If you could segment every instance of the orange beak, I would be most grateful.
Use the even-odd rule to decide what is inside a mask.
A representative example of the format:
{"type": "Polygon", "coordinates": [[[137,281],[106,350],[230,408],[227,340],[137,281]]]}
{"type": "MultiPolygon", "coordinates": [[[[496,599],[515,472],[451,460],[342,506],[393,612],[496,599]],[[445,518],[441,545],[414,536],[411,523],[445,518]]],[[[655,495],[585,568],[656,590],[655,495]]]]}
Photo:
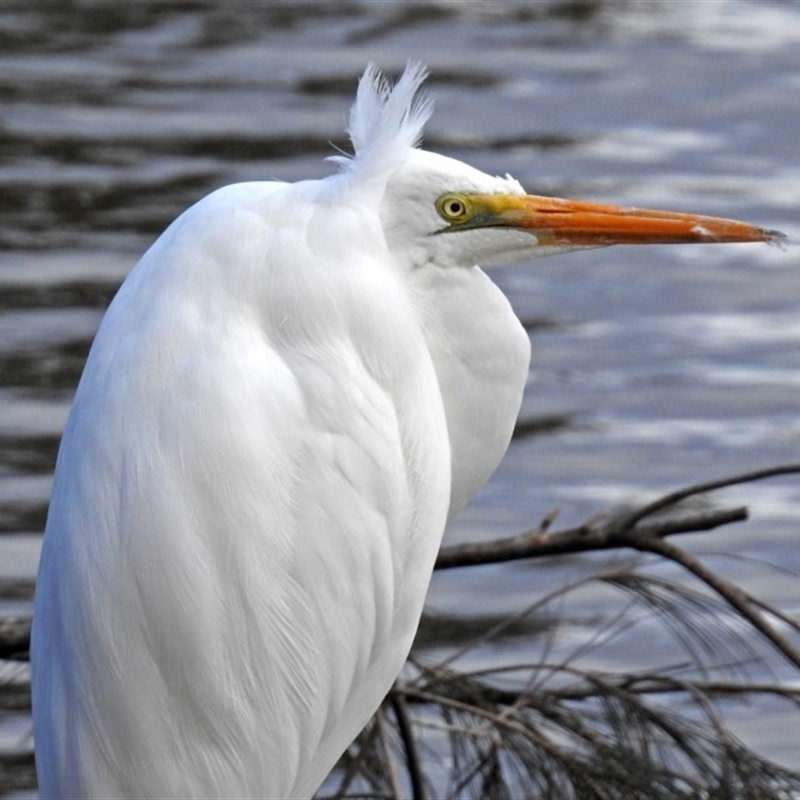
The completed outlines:
{"type": "Polygon", "coordinates": [[[588,202],[532,195],[470,195],[466,198],[470,208],[469,218],[460,225],[456,222],[451,229],[491,226],[511,227],[526,230],[536,236],[540,246],[555,246],[591,247],[620,244],[709,243],[740,242],[774,242],[785,238],[784,234],[733,220],[682,213],[606,205],[588,202]]]}

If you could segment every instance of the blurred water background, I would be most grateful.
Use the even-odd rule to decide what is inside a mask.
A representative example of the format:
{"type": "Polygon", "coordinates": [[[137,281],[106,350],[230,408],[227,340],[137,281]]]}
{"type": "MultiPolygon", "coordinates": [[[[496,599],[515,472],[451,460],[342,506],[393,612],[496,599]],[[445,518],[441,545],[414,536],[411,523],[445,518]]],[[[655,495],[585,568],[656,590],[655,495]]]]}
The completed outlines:
{"type": "MultiPolygon", "coordinates": [[[[106,304],[139,254],[178,213],[217,186],[241,180],[315,178],[335,168],[323,158],[347,144],[342,131],[358,77],[369,60],[396,74],[409,58],[429,64],[436,110],[425,145],[492,173],[511,173],[533,192],[730,216],[798,235],[800,195],[800,4],[773,0],[543,0],[539,2],[314,2],[3,0],[0,14],[0,616],[28,616],[57,443],[89,344],[106,304]]],[[[539,432],[516,439],[496,476],[447,532],[450,543],[521,532],[557,506],[560,524],[574,524],[610,504],[638,500],[682,484],[797,459],[800,440],[800,286],[797,249],[741,246],[597,250],[493,272],[533,334],[534,358],[522,418],[539,432]]],[[[751,523],[690,539],[691,548],[715,569],[792,614],[800,613],[800,484],[789,478],[726,492],[725,499],[750,505],[751,523]]],[[[433,656],[447,648],[460,626],[488,623],[620,554],[454,571],[435,576],[428,603],[435,620],[421,646],[433,656]]],[[[730,714],[737,733],[771,758],[798,767],[798,712],[766,702],[730,714]]],[[[590,658],[600,667],[625,671],[684,657],[647,618],[590,658]]],[[[564,613],[558,647],[587,639],[615,609],[603,590],[589,588],[564,613]]],[[[0,719],[0,752],[30,749],[30,719],[23,711],[0,719]]],[[[536,655],[536,636],[516,636],[471,657],[493,663],[536,655]]],[[[655,564],[648,568],[677,579],[677,569],[655,564]]]]}

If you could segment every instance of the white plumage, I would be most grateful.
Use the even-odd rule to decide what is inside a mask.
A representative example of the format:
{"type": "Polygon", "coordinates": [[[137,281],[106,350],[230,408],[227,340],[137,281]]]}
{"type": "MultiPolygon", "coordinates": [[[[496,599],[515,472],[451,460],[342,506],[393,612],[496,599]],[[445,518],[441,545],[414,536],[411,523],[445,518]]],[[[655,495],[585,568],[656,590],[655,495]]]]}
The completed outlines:
{"type": "MultiPolygon", "coordinates": [[[[411,66],[392,90],[372,67],[361,81],[349,128],[356,154],[328,179],[295,183],[248,183],[221,188],[188,210],[156,241],[126,279],[100,326],[76,394],[58,458],[37,589],[32,648],[35,743],[41,795],[48,798],[250,798],[310,796],[376,709],[403,664],[414,636],[445,521],[488,479],[508,445],[526,381],[530,343],[506,299],[475,264],[532,255],[539,249],[608,244],[610,233],[536,222],[531,199],[511,178],[492,178],[459,162],[415,149],[431,105],[417,93],[425,72],[411,66]]],[[[770,238],[747,225],[722,233],[716,221],[686,216],[682,226],[703,224],[713,238],[770,238]]],[[[638,223],[659,241],[681,215],[644,216],[638,223]]],[[[603,209],[627,221],[629,210],[603,209]]]]}

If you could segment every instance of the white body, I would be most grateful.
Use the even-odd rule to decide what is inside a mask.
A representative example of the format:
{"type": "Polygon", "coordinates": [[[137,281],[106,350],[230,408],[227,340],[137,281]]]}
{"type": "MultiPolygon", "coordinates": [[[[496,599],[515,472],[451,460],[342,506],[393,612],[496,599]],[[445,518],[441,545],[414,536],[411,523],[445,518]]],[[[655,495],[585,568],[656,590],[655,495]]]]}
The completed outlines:
{"type": "MultiPolygon", "coordinates": [[[[59,454],[37,588],[32,649],[35,735],[41,795],[47,798],[253,798],[310,796],[378,706],[409,652],[446,520],[486,480],[508,446],[527,375],[530,344],[508,303],[473,261],[493,231],[430,237],[431,218],[409,213],[417,192],[437,194],[434,177],[458,163],[408,148],[381,172],[366,157],[327,180],[295,184],[245,183],[214,192],[175,221],[132,271],[103,319],[82,377],[59,454]]],[[[513,184],[459,165],[458,183],[516,191],[513,184]]]]}

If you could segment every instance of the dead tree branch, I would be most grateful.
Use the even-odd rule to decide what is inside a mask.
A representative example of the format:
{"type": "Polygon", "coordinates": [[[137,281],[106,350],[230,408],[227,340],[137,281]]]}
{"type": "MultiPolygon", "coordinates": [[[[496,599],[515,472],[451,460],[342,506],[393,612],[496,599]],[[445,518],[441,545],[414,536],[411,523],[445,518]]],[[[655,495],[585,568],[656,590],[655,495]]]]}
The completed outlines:
{"type": "MultiPolygon", "coordinates": [[[[549,533],[539,528],[515,536],[483,542],[455,545],[441,548],[434,568],[439,570],[470,566],[483,565],[523,559],[613,549],[630,546],[627,517],[620,517],[599,527],[596,522],[589,522],[577,527],[559,530],[549,533]]],[[[737,507],[699,513],[693,513],[636,526],[637,534],[659,538],[678,534],[703,532],[736,522],[745,521],[748,517],[747,508],[737,507]]]]}

